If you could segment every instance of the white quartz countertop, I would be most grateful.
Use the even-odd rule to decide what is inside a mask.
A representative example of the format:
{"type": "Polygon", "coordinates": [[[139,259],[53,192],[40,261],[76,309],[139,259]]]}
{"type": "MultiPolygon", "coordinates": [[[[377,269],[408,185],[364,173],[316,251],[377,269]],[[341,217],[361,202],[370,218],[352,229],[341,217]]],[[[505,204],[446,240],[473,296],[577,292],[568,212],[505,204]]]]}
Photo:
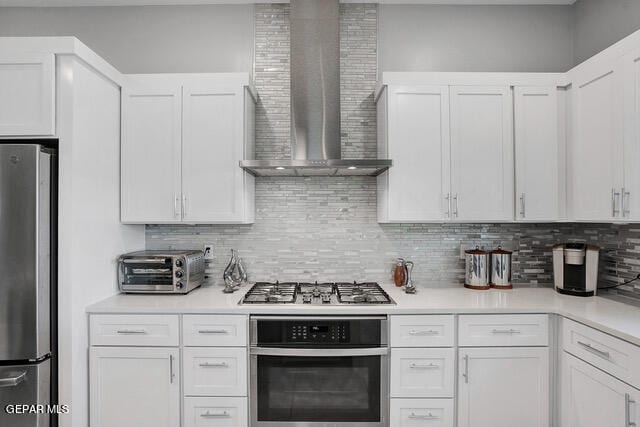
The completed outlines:
{"type": "Polygon", "coordinates": [[[120,294],[88,306],[86,312],[93,314],[131,314],[136,313],[153,314],[246,314],[321,315],[396,314],[531,313],[545,313],[558,314],[593,327],[640,346],[640,308],[598,297],[584,298],[561,295],[549,288],[526,288],[503,291],[476,291],[463,288],[420,288],[416,294],[409,295],[392,286],[383,286],[396,303],[395,305],[335,305],[331,306],[275,304],[254,304],[240,305],[239,302],[250,285],[232,294],[224,294],[221,287],[206,287],[197,289],[186,295],[142,295],[120,294]]]}

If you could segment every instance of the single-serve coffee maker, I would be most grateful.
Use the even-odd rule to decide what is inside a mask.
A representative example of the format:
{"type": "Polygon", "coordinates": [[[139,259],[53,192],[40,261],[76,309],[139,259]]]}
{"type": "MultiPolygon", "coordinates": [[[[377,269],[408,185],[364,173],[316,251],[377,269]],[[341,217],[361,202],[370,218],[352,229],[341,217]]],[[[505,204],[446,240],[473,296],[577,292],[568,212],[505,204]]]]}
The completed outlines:
{"type": "Polygon", "coordinates": [[[554,283],[558,293],[577,296],[595,296],[597,288],[599,251],[599,247],[582,243],[566,243],[553,246],[553,259],[554,283]]]}

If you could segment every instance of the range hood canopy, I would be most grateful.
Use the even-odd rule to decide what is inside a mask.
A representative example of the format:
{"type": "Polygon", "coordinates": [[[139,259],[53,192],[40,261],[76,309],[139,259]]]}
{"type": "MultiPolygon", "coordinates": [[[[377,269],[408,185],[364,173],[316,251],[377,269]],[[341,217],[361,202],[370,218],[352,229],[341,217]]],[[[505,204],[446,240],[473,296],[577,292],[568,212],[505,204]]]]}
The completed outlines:
{"type": "Polygon", "coordinates": [[[241,167],[256,176],[321,176],[344,175],[378,175],[392,166],[392,160],[374,159],[341,159],[340,104],[340,45],[339,0],[291,0],[290,18],[291,44],[290,54],[291,60],[291,120],[292,160],[244,160],[239,163],[241,167]]]}

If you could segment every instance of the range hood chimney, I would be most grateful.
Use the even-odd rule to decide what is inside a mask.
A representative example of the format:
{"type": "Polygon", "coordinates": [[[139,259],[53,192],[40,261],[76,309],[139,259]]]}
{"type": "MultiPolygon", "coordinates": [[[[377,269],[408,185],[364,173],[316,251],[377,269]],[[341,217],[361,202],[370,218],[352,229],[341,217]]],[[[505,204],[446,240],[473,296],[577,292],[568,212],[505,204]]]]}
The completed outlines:
{"type": "Polygon", "coordinates": [[[291,46],[290,51],[291,67],[291,120],[292,160],[242,160],[240,166],[256,176],[292,176],[377,175],[388,169],[392,164],[391,160],[369,159],[341,159],[340,104],[340,18],[338,0],[290,0],[290,12],[291,46]]]}

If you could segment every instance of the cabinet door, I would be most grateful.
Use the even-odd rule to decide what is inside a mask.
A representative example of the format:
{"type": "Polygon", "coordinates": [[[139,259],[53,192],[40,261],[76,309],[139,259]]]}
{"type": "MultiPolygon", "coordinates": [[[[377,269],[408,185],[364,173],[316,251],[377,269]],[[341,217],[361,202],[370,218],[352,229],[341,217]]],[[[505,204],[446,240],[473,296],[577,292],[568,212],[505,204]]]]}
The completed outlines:
{"type": "Polygon", "coordinates": [[[627,221],[640,221],[640,167],[637,166],[640,162],[640,49],[624,57],[624,145],[623,149],[624,157],[624,186],[622,190],[622,196],[621,214],[627,221]]]}
{"type": "Polygon", "coordinates": [[[181,221],[181,164],[181,88],[177,86],[134,88],[129,87],[122,90],[122,130],[121,153],[121,221],[127,223],[173,223],[181,221]]]}
{"type": "Polygon", "coordinates": [[[505,348],[471,348],[459,350],[459,427],[548,427],[550,422],[549,401],[550,396],[549,385],[549,352],[547,347],[505,348]]]}
{"type": "Polygon", "coordinates": [[[510,87],[487,87],[457,86],[451,88],[451,121],[452,206],[453,218],[462,221],[513,221],[513,198],[514,174],[512,116],[512,96],[510,87]]]}
{"type": "Polygon", "coordinates": [[[623,162],[622,155],[622,129],[623,125],[620,74],[618,65],[609,68],[581,71],[576,73],[572,87],[573,124],[568,156],[569,163],[570,205],[573,219],[584,221],[609,221],[621,218],[620,210],[623,162]]]}
{"type": "Polygon", "coordinates": [[[244,211],[244,187],[245,173],[239,166],[239,161],[243,159],[244,151],[243,128],[244,116],[242,88],[200,83],[189,83],[184,86],[183,92],[184,100],[182,168],[182,190],[184,201],[183,221],[191,223],[242,222],[244,211]]]}
{"type": "Polygon", "coordinates": [[[390,87],[388,102],[388,156],[393,159],[394,165],[388,172],[388,210],[390,222],[407,222],[440,221],[449,217],[450,158],[449,117],[449,109],[448,86],[417,86],[415,87],[390,87]]]}
{"type": "Polygon", "coordinates": [[[90,347],[90,415],[91,427],[175,427],[180,424],[180,389],[178,349],[173,348],[90,347]]]}
{"type": "Polygon", "coordinates": [[[640,392],[609,375],[578,359],[564,352],[562,368],[562,380],[560,388],[561,400],[560,406],[562,427],[628,427],[640,424],[638,405],[640,401],[640,392]]]}
{"type": "Polygon", "coordinates": [[[561,218],[561,197],[565,193],[560,191],[561,180],[559,175],[565,171],[559,160],[565,157],[561,150],[564,146],[559,143],[558,98],[556,87],[515,87],[515,104],[516,195],[516,219],[528,221],[553,221],[561,218]]]}
{"type": "Polygon", "coordinates": [[[53,54],[26,54],[0,57],[0,136],[42,136],[55,134],[55,106],[55,60],[53,54]]]}

